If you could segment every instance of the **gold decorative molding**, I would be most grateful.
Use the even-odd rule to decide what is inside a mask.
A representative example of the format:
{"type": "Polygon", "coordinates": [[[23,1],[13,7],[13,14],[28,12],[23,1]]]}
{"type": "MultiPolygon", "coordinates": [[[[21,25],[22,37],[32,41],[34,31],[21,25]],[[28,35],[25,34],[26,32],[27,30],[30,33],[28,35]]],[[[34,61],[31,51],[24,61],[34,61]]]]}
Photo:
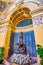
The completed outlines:
{"type": "MultiPolygon", "coordinates": [[[[37,13],[43,12],[43,7],[39,7],[39,8],[33,11],[30,10],[29,7],[23,5],[29,3],[33,3],[35,2],[24,2],[22,3],[21,1],[20,5],[21,3],[21,8],[19,4],[17,8],[17,6],[11,11],[13,12],[8,12],[7,14],[7,11],[14,3],[10,6],[9,6],[7,10],[6,8],[6,10],[3,14],[5,15],[5,19],[4,20],[9,16],[10,20],[9,21],[9,26],[13,27],[17,27],[16,26],[19,22],[23,20],[30,19],[34,18],[34,15],[38,14],[37,15],[39,14],[37,13]],[[9,14],[8,15],[8,13],[9,13],[9,14]],[[12,15],[9,15],[10,14],[12,15]],[[11,22],[11,23],[10,24],[10,22],[11,22]]],[[[36,2],[34,3],[37,4],[38,7],[38,4],[36,2]]],[[[7,18],[6,22],[8,20],[7,18]]]]}
{"type": "Polygon", "coordinates": [[[15,0],[0,0],[0,1],[5,2],[15,2],[15,0]]]}
{"type": "Polygon", "coordinates": [[[30,25],[22,27],[17,27],[14,29],[11,30],[15,33],[16,32],[17,33],[22,31],[23,32],[28,32],[34,30],[33,27],[33,25],[30,25]]]}
{"type": "MultiPolygon", "coordinates": [[[[24,1],[22,2],[22,1],[18,3],[16,3],[14,4],[14,2],[10,6],[8,6],[8,8],[2,14],[2,16],[5,15],[7,17],[9,15],[10,12],[9,13],[7,13],[9,11],[10,7],[12,7],[12,6],[16,6],[15,8],[12,9],[15,9],[16,8],[26,7],[24,6],[24,3],[26,5],[28,4],[29,5],[28,3],[30,3],[30,6],[33,3],[37,5],[38,9],[40,6],[38,6],[39,4],[37,2],[34,2],[34,1],[25,2],[24,1]],[[17,4],[18,4],[18,5],[17,4]],[[16,5],[17,5],[17,6],[16,5]]],[[[27,7],[28,9],[30,8],[27,7]]]]}
{"type": "Polygon", "coordinates": [[[34,18],[35,16],[39,16],[43,14],[43,7],[40,7],[39,9],[37,9],[31,12],[32,18],[34,18]],[[36,15],[36,14],[38,14],[36,15]],[[34,16],[35,15],[35,16],[34,16]]]}
{"type": "Polygon", "coordinates": [[[30,14],[30,10],[27,8],[20,8],[16,10],[12,15],[10,19],[14,25],[15,26],[20,22],[23,20],[29,19],[33,19],[32,18],[30,14]]]}
{"type": "Polygon", "coordinates": [[[27,29],[28,28],[32,28],[33,26],[33,24],[30,25],[21,27],[16,27],[16,30],[27,29]]]}

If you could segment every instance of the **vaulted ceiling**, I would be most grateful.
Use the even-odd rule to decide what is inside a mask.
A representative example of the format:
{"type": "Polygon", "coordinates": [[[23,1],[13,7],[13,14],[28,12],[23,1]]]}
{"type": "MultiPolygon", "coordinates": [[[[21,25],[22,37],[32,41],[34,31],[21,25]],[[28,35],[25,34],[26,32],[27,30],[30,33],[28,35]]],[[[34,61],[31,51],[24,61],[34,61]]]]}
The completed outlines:
{"type": "Polygon", "coordinates": [[[0,0],[0,18],[5,19],[3,18],[7,18],[5,17],[9,15],[13,13],[11,12],[13,12],[15,8],[19,8],[17,7],[21,5],[24,7],[24,6],[29,8],[29,9],[31,12],[31,14],[35,14],[33,13],[37,12],[37,9],[39,13],[40,10],[43,10],[43,0],[0,0]]]}

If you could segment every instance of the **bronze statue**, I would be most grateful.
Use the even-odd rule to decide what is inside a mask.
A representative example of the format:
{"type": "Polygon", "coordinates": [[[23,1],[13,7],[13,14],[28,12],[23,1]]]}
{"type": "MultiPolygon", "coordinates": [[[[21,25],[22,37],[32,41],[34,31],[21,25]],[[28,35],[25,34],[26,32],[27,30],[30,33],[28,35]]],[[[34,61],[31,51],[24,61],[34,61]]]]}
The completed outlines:
{"type": "Polygon", "coordinates": [[[24,33],[20,32],[19,40],[18,47],[18,53],[21,54],[27,54],[26,46],[23,42],[23,34],[24,33]]]}

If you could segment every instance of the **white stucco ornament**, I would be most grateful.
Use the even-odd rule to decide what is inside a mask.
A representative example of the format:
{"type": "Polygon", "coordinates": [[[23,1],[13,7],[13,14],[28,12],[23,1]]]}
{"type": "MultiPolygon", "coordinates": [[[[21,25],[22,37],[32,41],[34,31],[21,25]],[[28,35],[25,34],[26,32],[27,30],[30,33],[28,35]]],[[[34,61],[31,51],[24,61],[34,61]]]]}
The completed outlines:
{"type": "Polygon", "coordinates": [[[7,27],[6,25],[1,27],[0,28],[0,32],[2,32],[6,31],[7,27]]]}
{"type": "Polygon", "coordinates": [[[38,28],[41,27],[41,18],[39,17],[35,17],[33,20],[33,22],[34,26],[38,28]]]}
{"type": "Polygon", "coordinates": [[[38,3],[41,5],[43,5],[43,0],[38,0],[38,3]]]}

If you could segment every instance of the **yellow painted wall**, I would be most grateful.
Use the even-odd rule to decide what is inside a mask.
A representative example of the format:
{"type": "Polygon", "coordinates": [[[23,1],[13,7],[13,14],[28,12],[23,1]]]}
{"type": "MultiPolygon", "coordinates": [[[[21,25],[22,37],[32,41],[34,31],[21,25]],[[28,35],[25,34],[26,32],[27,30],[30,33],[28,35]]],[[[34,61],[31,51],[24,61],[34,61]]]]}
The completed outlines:
{"type": "Polygon", "coordinates": [[[6,24],[2,24],[1,26],[0,24],[0,47],[4,47],[5,43],[6,35],[7,29],[7,25],[6,24]]]}
{"type": "Polygon", "coordinates": [[[39,45],[43,46],[43,25],[42,25],[39,27],[35,27],[35,24],[34,26],[34,30],[35,34],[36,44],[41,44],[39,45]]]}
{"type": "Polygon", "coordinates": [[[5,37],[6,31],[2,32],[0,34],[0,47],[3,47],[5,44],[5,37]]]}
{"type": "MultiPolygon", "coordinates": [[[[35,34],[36,46],[38,44],[42,46],[43,48],[43,25],[42,23],[40,27],[35,27],[35,25],[33,26],[35,34]]],[[[38,61],[38,65],[40,65],[40,59],[39,55],[37,55],[38,61]]]]}

